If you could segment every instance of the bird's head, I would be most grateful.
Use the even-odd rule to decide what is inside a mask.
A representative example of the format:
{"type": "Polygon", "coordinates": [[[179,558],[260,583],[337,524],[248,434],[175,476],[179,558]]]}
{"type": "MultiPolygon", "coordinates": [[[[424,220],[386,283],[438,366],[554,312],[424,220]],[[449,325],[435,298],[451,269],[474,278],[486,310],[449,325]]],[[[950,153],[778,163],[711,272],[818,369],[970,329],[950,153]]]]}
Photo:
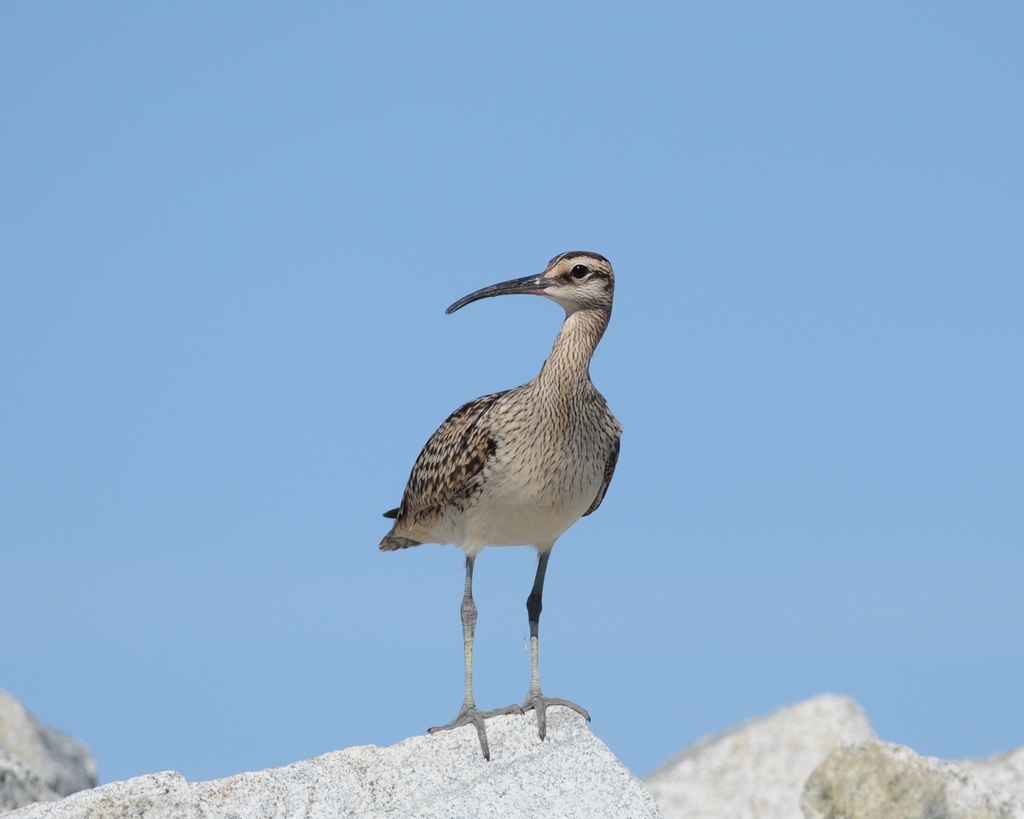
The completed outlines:
{"type": "Polygon", "coordinates": [[[450,314],[470,303],[481,299],[495,296],[520,293],[542,295],[558,303],[569,314],[582,310],[597,310],[611,312],[614,288],[614,273],[608,260],[599,254],[583,251],[571,251],[563,253],[551,260],[541,274],[512,280],[489,286],[467,295],[450,306],[445,313],[450,314]]]}

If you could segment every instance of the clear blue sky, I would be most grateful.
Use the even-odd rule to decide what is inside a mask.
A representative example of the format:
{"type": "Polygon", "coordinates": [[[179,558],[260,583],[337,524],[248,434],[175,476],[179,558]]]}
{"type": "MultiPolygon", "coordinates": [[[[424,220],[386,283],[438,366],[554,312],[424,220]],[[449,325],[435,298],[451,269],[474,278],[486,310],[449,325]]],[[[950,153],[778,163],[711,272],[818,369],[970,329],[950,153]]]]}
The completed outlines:
{"type": "MultiPolygon", "coordinates": [[[[641,775],[702,734],[826,690],[855,696],[883,737],[946,758],[1024,746],[1024,11],[1019,3],[782,3],[252,4],[6,3],[0,9],[0,683],[44,720],[89,742],[106,781],[171,768],[197,780],[282,764],[358,743],[389,744],[451,719],[461,702],[460,553],[438,545],[385,555],[376,550],[420,446],[449,412],[468,398],[528,381],[541,367],[562,317],[556,305],[528,296],[490,300],[445,317],[445,306],[478,286],[537,272],[558,251],[587,248],[610,257],[619,276],[614,316],[591,373],[626,429],[618,471],[603,507],[560,540],[551,561],[541,633],[544,690],[587,706],[595,733],[641,775]]],[[[525,603],[536,561],[531,549],[487,549],[477,562],[477,696],[484,708],[523,700],[529,681],[525,603]]]]}

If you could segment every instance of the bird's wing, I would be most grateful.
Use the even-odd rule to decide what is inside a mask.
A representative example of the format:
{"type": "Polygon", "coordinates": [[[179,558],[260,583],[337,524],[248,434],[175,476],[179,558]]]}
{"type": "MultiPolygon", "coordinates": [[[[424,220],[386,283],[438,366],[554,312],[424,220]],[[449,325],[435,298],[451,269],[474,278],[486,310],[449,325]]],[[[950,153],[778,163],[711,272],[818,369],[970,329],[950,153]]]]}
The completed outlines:
{"type": "Polygon", "coordinates": [[[614,473],[618,458],[620,449],[620,439],[616,437],[611,451],[606,462],[602,484],[592,504],[583,516],[589,515],[599,508],[604,498],[614,473]]]}
{"type": "Polygon", "coordinates": [[[472,496],[480,483],[480,474],[488,460],[496,451],[496,442],[485,419],[486,414],[509,391],[505,391],[478,398],[465,404],[452,413],[430,438],[415,462],[397,514],[396,525],[423,521],[451,506],[472,496]]]}

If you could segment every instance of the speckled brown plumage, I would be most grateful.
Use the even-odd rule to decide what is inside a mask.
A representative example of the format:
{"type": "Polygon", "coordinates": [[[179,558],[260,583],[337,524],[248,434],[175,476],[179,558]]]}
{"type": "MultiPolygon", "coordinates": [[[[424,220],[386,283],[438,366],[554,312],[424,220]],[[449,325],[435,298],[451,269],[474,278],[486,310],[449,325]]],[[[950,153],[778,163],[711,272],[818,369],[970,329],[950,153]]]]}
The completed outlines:
{"type": "Polygon", "coordinates": [[[481,489],[483,471],[488,459],[493,458],[498,446],[488,424],[480,422],[494,404],[509,391],[479,397],[467,403],[451,414],[427,442],[416,461],[404,492],[401,504],[395,512],[396,523],[392,532],[381,541],[380,548],[386,551],[418,545],[428,540],[416,540],[394,534],[395,530],[404,531],[421,530],[426,533],[446,514],[458,513],[481,489]]]}
{"type": "Polygon", "coordinates": [[[436,431],[417,458],[398,509],[388,513],[396,522],[379,547],[388,551],[429,542],[456,543],[471,554],[488,545],[532,545],[545,550],[579,517],[594,512],[603,500],[616,465],[621,428],[589,378],[589,361],[609,321],[614,281],[610,265],[596,254],[573,253],[554,258],[543,275],[569,291],[554,300],[562,302],[574,297],[551,354],[537,378],[513,390],[481,397],[461,406],[436,431]],[[517,526],[507,519],[504,526],[473,525],[474,511],[485,512],[492,501],[506,517],[518,511],[527,525],[517,526]],[[571,272],[579,258],[593,266],[590,293],[572,283],[571,272]]]}

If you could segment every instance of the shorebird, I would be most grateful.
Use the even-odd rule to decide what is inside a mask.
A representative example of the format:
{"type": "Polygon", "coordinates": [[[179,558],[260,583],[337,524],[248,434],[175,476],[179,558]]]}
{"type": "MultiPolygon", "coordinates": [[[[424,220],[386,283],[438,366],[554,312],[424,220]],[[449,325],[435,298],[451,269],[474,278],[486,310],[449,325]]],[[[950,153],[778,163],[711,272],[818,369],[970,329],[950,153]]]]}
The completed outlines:
{"type": "Polygon", "coordinates": [[[544,579],[553,544],[581,517],[595,512],[603,500],[617,462],[622,428],[589,378],[589,363],[610,319],[614,287],[614,273],[606,257],[577,250],[554,257],[541,274],[507,281],[477,290],[448,307],[448,315],[479,299],[508,294],[543,295],[560,305],[567,313],[551,352],[536,378],[517,388],[476,398],[453,412],[428,441],[414,465],[399,507],[384,514],[396,523],[380,543],[380,550],[391,551],[429,543],[456,544],[465,554],[465,584],[461,610],[464,640],[465,696],[461,709],[449,724],[430,729],[429,733],[474,724],[485,759],[490,759],[484,719],[499,714],[536,712],[540,739],[546,736],[546,709],[554,704],[572,708],[589,720],[586,710],[570,701],[543,696],[539,680],[539,627],[544,579]],[[486,711],[476,708],[472,679],[473,642],[477,613],[471,590],[476,556],[487,546],[532,545],[538,552],[537,574],[527,601],[531,648],[531,684],[524,704],[486,711]]]}

